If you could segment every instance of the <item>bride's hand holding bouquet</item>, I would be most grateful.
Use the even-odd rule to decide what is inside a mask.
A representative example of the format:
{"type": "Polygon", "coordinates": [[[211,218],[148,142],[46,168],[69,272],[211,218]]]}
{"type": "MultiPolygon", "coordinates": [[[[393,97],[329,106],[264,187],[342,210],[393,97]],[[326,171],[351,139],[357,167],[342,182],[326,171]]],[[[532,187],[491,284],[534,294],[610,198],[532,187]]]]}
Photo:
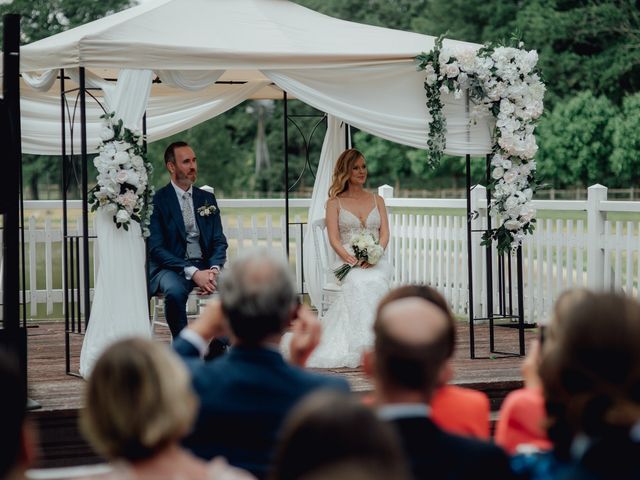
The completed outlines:
{"type": "MultiPolygon", "coordinates": [[[[336,277],[340,282],[344,279],[351,269],[358,265],[365,269],[378,263],[384,253],[384,249],[380,246],[378,242],[370,232],[366,230],[362,230],[352,236],[349,245],[346,246],[355,254],[346,260],[355,259],[355,262],[348,262],[333,271],[336,277]]],[[[347,253],[349,250],[346,247],[347,253]]]]}

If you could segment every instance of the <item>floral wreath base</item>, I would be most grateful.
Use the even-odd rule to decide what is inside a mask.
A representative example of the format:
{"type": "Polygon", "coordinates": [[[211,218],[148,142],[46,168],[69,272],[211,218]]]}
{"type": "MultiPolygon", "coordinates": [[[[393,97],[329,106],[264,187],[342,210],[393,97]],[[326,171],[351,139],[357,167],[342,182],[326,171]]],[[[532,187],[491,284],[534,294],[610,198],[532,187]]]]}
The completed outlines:
{"type": "Polygon", "coordinates": [[[424,85],[427,97],[427,104],[431,118],[429,123],[427,161],[430,166],[438,166],[446,145],[446,120],[443,113],[442,95],[453,95],[456,100],[467,94],[472,104],[471,121],[475,122],[479,118],[492,115],[496,118],[491,157],[491,181],[487,187],[491,194],[490,207],[491,214],[499,217],[501,223],[497,228],[489,230],[483,235],[483,245],[489,245],[495,239],[499,253],[505,253],[521,245],[525,235],[534,232],[536,211],[531,202],[538,185],[535,176],[536,165],[534,157],[538,149],[534,133],[537,120],[543,112],[543,100],[545,89],[537,66],[538,56],[535,50],[527,51],[517,37],[513,38],[510,45],[486,45],[476,52],[472,50],[451,50],[443,47],[443,36],[436,40],[434,49],[415,58],[418,70],[424,70],[426,74],[424,85]]]}
{"type": "Polygon", "coordinates": [[[117,227],[128,231],[131,220],[139,222],[144,238],[149,235],[150,217],[153,209],[152,200],[154,191],[153,186],[149,184],[149,176],[152,171],[152,165],[144,160],[145,154],[143,145],[144,139],[142,133],[138,130],[131,130],[123,126],[122,120],[114,121],[115,113],[102,115],[104,122],[101,134],[102,144],[98,147],[99,155],[94,158],[94,164],[98,171],[97,184],[89,193],[89,201],[92,205],[92,211],[96,211],[100,207],[106,208],[113,216],[113,220],[117,227]]]}

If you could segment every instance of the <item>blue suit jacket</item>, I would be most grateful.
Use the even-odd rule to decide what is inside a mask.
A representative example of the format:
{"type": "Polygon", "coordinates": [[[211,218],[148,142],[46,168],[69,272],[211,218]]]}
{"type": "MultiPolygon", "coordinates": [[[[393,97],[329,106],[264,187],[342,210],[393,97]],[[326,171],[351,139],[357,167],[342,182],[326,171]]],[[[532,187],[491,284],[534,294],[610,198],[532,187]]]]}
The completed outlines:
{"type": "Polygon", "coordinates": [[[188,365],[192,375],[193,386],[200,399],[200,409],[194,429],[184,442],[185,446],[204,459],[210,459],[217,455],[223,455],[232,464],[250,471],[259,478],[265,478],[282,421],[296,403],[307,394],[317,389],[328,388],[349,392],[349,385],[343,378],[312,373],[287,364],[279,352],[266,348],[232,347],[228,353],[210,362],[203,362],[191,343],[179,337],[174,340],[174,348],[188,365]]]}
{"type": "MultiPolygon", "coordinates": [[[[174,187],[170,183],[155,193],[154,198],[154,208],[150,222],[150,235],[148,239],[150,291],[151,295],[157,291],[159,274],[162,270],[167,269],[181,273],[188,264],[185,259],[186,245],[186,233],[181,208],[174,187]]],[[[197,224],[200,231],[200,244],[205,262],[209,268],[214,265],[223,266],[226,260],[227,241],[223,231],[219,209],[214,195],[193,186],[193,195],[194,211],[197,224]],[[201,216],[197,209],[205,205],[212,205],[216,206],[216,212],[206,216],[201,216]]]]}

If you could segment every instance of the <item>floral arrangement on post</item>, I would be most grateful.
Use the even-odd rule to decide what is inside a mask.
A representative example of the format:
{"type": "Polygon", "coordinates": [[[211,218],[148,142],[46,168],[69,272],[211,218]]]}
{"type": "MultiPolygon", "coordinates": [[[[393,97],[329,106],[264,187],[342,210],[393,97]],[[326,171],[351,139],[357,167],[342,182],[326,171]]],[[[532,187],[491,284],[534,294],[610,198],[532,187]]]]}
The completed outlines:
{"type": "Polygon", "coordinates": [[[446,123],[442,110],[441,95],[452,95],[457,99],[467,94],[472,104],[471,121],[492,114],[496,119],[491,158],[491,181],[488,186],[491,195],[490,206],[492,215],[500,216],[501,224],[483,234],[483,244],[487,245],[496,239],[498,251],[502,253],[519,247],[525,235],[534,231],[536,210],[530,203],[538,185],[535,179],[536,166],[534,156],[538,149],[534,133],[536,122],[543,112],[543,99],[545,88],[537,67],[538,56],[535,50],[527,51],[517,37],[512,38],[510,45],[487,45],[476,52],[472,50],[453,51],[443,48],[443,37],[438,37],[433,51],[416,56],[417,70],[425,70],[426,76],[424,85],[427,95],[427,103],[432,120],[429,124],[427,162],[431,165],[437,165],[445,147],[446,123]]]}
{"type": "Polygon", "coordinates": [[[139,130],[131,130],[123,126],[122,120],[114,121],[115,113],[111,112],[102,116],[104,123],[101,133],[102,142],[99,148],[99,155],[94,158],[94,164],[98,171],[97,184],[89,193],[89,201],[92,205],[92,211],[96,211],[100,207],[104,207],[113,214],[113,220],[118,228],[123,228],[128,231],[131,220],[139,222],[144,237],[149,236],[149,229],[150,217],[153,209],[152,200],[154,190],[147,180],[152,170],[152,165],[144,160],[143,136],[139,130]]]}

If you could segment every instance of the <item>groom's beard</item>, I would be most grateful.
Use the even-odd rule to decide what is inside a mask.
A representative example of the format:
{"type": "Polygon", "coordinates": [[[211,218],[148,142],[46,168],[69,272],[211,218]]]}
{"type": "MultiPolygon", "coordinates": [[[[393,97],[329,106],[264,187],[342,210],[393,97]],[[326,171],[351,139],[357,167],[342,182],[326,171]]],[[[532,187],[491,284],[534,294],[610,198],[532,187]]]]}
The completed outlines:
{"type": "Polygon", "coordinates": [[[187,174],[180,172],[176,172],[176,182],[177,184],[189,187],[194,184],[197,178],[197,172],[195,169],[187,174]]]}

